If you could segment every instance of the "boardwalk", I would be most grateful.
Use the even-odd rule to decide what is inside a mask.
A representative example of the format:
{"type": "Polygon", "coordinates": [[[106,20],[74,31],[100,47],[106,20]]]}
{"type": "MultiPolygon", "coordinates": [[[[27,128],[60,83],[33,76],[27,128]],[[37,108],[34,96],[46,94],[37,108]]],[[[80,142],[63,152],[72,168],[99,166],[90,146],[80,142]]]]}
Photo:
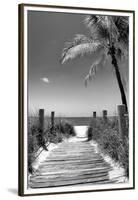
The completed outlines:
{"type": "Polygon", "coordinates": [[[74,140],[66,141],[60,144],[57,148],[52,150],[46,159],[41,162],[37,171],[36,174],[31,176],[30,179],[30,184],[29,184],[31,188],[56,187],[60,186],[81,185],[103,184],[104,183],[113,183],[113,181],[109,180],[109,176],[108,172],[112,169],[110,165],[104,161],[104,160],[100,154],[95,152],[95,148],[85,139],[77,138],[74,140]]]}

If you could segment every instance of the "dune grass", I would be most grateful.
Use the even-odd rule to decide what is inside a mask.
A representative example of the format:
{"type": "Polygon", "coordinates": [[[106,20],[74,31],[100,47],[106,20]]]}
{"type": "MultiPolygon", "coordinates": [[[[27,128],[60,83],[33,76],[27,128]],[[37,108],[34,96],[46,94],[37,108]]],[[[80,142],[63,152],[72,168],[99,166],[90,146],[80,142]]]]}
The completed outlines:
{"type": "Polygon", "coordinates": [[[114,161],[118,161],[125,170],[125,173],[128,178],[129,174],[129,145],[128,130],[128,126],[126,130],[126,134],[123,138],[119,133],[118,126],[118,121],[116,117],[114,119],[110,120],[109,119],[105,120],[101,118],[93,119],[92,120],[89,127],[87,132],[88,136],[88,140],[92,140],[91,139],[95,140],[98,144],[101,151],[106,154],[110,156],[114,161]]]}
{"type": "Polygon", "coordinates": [[[75,131],[72,124],[67,121],[61,120],[56,121],[53,127],[51,127],[51,123],[47,120],[46,126],[43,132],[41,131],[39,127],[38,118],[34,116],[33,120],[28,120],[28,169],[29,173],[33,173],[34,171],[32,165],[33,162],[37,156],[40,147],[43,149],[48,151],[48,150],[47,146],[51,143],[55,143],[56,144],[62,142],[65,138],[69,138],[75,136],[75,131]]]}

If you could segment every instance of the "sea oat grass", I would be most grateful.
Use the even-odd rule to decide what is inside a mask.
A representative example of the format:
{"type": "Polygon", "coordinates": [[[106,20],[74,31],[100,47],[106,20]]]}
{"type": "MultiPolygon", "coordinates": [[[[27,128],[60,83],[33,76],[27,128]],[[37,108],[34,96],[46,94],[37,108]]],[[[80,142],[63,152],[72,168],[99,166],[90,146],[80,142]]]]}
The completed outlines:
{"type": "Polygon", "coordinates": [[[116,118],[115,118],[111,120],[107,119],[108,120],[103,120],[102,118],[98,118],[96,119],[92,119],[90,126],[89,126],[87,134],[88,134],[88,140],[92,139],[96,141],[98,144],[102,152],[108,155],[115,161],[117,161],[124,167],[127,178],[129,175],[129,146],[128,137],[126,136],[122,137],[119,133],[118,126],[118,122],[116,118]]]}
{"type": "Polygon", "coordinates": [[[32,164],[35,159],[37,155],[37,152],[41,146],[44,150],[48,150],[47,147],[49,144],[50,143],[58,143],[62,142],[65,138],[69,138],[75,136],[75,131],[72,124],[66,121],[62,120],[55,122],[54,126],[51,126],[51,125],[50,121],[47,121],[46,127],[42,132],[39,127],[38,118],[30,119],[32,120],[28,120],[28,169],[29,173],[33,173],[33,171],[32,164]]]}

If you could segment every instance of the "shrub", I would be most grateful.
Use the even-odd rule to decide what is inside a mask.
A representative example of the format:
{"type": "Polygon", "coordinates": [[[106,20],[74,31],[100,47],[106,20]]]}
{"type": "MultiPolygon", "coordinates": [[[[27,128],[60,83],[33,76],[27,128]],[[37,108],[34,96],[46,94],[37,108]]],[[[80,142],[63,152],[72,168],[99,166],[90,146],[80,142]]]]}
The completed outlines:
{"type": "Polygon", "coordinates": [[[74,127],[73,129],[73,125],[66,121],[60,121],[60,122],[57,126],[58,130],[67,137],[73,136],[77,135],[75,133],[74,127]]]}
{"type": "MultiPolygon", "coordinates": [[[[116,118],[115,118],[111,120],[107,119],[108,120],[103,120],[102,118],[92,119],[90,126],[89,126],[87,134],[88,134],[88,140],[92,139],[96,141],[97,141],[102,152],[104,152],[108,155],[114,160],[119,162],[124,168],[125,170],[126,176],[129,176],[128,171],[129,173],[129,148],[128,137],[126,136],[122,138],[119,133],[118,127],[118,123],[116,118]]],[[[126,135],[128,135],[127,133],[126,135]]]]}
{"type": "Polygon", "coordinates": [[[32,125],[32,128],[30,125],[28,128],[28,169],[29,173],[33,173],[32,162],[35,160],[36,154],[39,148],[42,147],[46,150],[45,141],[44,135],[43,135],[41,130],[39,129],[37,125],[32,125]]]}
{"type": "Polygon", "coordinates": [[[69,122],[65,121],[58,121],[52,128],[49,122],[47,122],[47,126],[45,130],[42,132],[43,131],[39,129],[38,122],[35,117],[35,121],[34,118],[30,123],[30,119],[28,125],[28,169],[29,173],[33,173],[32,163],[35,159],[36,155],[36,153],[40,147],[41,147],[46,150],[47,150],[47,144],[50,143],[58,143],[62,142],[64,138],[68,138],[76,135],[73,127],[69,122]]]}

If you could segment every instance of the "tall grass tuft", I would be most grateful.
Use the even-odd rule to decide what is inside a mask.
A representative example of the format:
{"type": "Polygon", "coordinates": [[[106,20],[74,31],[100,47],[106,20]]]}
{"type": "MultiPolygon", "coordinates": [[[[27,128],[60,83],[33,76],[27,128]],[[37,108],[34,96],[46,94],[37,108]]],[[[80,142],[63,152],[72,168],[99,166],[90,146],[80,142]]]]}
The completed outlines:
{"type": "MultiPolygon", "coordinates": [[[[129,144],[128,132],[123,138],[119,133],[118,126],[118,122],[117,118],[110,120],[109,119],[105,120],[101,118],[95,118],[97,119],[92,119],[90,126],[89,126],[87,134],[88,134],[88,140],[92,140],[91,139],[95,140],[98,144],[102,152],[103,152],[110,156],[113,160],[117,161],[124,167],[126,176],[128,177],[129,175],[129,144]]],[[[127,130],[125,131],[128,131],[128,127],[127,130]]]]}
{"type": "Polygon", "coordinates": [[[55,144],[62,142],[65,138],[69,138],[75,136],[75,131],[72,124],[66,121],[62,120],[56,121],[53,127],[51,127],[51,125],[49,121],[48,120],[44,131],[40,130],[39,126],[38,119],[37,117],[32,118],[28,119],[28,172],[32,174],[34,171],[32,165],[33,162],[37,156],[40,148],[41,146],[44,150],[48,150],[47,147],[50,143],[57,143],[55,144]]]}

